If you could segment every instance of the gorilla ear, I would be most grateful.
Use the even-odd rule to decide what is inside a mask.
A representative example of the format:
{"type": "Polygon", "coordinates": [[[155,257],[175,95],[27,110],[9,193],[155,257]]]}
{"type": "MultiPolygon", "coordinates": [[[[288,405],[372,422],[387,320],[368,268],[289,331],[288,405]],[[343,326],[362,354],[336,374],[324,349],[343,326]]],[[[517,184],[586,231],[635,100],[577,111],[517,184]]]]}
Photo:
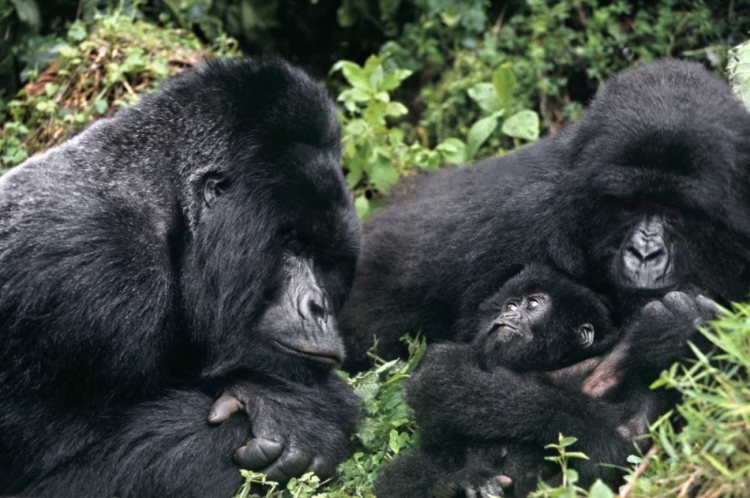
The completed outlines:
{"type": "Polygon", "coordinates": [[[585,349],[591,347],[594,341],[595,333],[594,326],[589,323],[583,323],[578,329],[576,333],[578,342],[581,347],[585,349]]]}
{"type": "Polygon", "coordinates": [[[228,186],[228,180],[218,173],[213,173],[206,177],[203,192],[204,201],[207,207],[211,207],[217,198],[221,196],[226,190],[228,186]]]}

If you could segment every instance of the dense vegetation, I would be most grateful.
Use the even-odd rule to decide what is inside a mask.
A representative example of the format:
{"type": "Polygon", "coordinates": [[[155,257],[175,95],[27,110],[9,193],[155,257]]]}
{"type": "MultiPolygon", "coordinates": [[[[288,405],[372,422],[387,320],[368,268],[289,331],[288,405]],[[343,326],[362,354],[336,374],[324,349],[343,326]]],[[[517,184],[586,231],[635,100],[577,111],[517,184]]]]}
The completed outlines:
{"type": "MultiPolygon", "coordinates": [[[[91,121],[129,104],[170,75],[189,67],[206,57],[277,52],[324,79],[338,99],[344,128],[344,169],[360,215],[365,219],[402,176],[504,153],[556,130],[577,117],[603,78],[635,63],[666,56],[694,59],[723,74],[727,66],[740,95],[750,103],[750,49],[744,47],[728,52],[750,32],[750,0],[661,0],[657,1],[587,0],[490,2],[485,0],[145,0],[0,0],[0,114],[5,122],[0,133],[0,170],[11,168],[33,154],[61,142],[91,121]]],[[[651,429],[656,447],[646,455],[632,459],[631,478],[620,496],[750,496],[750,306],[738,305],[734,312],[705,332],[717,349],[688,367],[673,367],[654,387],[681,390],[685,402],[651,429]]],[[[284,491],[269,483],[267,496],[321,497],[372,496],[371,485],[378,468],[414,444],[414,427],[403,399],[403,384],[425,351],[422,342],[412,341],[410,361],[385,362],[373,357],[373,369],[349,380],[365,401],[365,419],[355,437],[358,450],[330,483],[320,484],[314,476],[292,481],[284,491]]],[[[567,468],[568,459],[578,457],[572,437],[553,442],[567,476],[562,488],[540,490],[539,496],[615,496],[600,483],[589,492],[577,489],[575,472],[567,468]]],[[[263,482],[262,475],[246,473],[248,483],[239,496],[251,496],[249,484],[263,482]]]]}

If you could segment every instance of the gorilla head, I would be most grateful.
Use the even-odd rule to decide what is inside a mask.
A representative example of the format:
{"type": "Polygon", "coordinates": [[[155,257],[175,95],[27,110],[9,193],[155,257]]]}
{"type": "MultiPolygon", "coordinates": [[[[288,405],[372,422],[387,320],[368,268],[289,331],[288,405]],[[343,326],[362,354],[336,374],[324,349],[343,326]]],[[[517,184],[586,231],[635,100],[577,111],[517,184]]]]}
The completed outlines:
{"type": "Polygon", "coordinates": [[[549,267],[532,264],[506,283],[499,291],[480,305],[480,327],[472,343],[483,352],[483,356],[488,366],[502,366],[518,372],[553,370],[599,354],[613,342],[615,329],[610,319],[608,305],[590,290],[575,283],[562,274],[549,267]]]}
{"type": "Polygon", "coordinates": [[[565,196],[579,207],[569,210],[581,216],[566,227],[576,240],[584,241],[583,254],[592,280],[604,286],[614,285],[624,292],[642,292],[663,295],[667,289],[696,287],[726,301],[745,298],[747,290],[750,231],[750,115],[724,82],[698,65],[671,61],[662,61],[624,72],[608,81],[595,99],[579,124],[574,127],[565,196]]]}
{"type": "MultiPolygon", "coordinates": [[[[202,72],[174,82],[166,92],[179,100],[184,88],[194,90],[192,79],[200,78],[213,94],[223,94],[223,100],[204,104],[216,106],[206,133],[226,137],[225,154],[207,163],[194,163],[179,172],[188,188],[181,192],[189,214],[190,237],[182,280],[193,334],[207,356],[203,361],[213,367],[205,374],[214,375],[248,364],[277,370],[276,363],[283,362],[284,370],[293,373],[296,367],[328,366],[342,362],[344,353],[334,320],[334,313],[344,304],[353,276],[359,244],[359,226],[340,172],[340,128],[333,105],[320,86],[312,82],[305,74],[282,63],[261,65],[218,63],[207,66],[202,72]],[[247,80],[255,83],[248,89],[247,80]]],[[[196,97],[185,92],[185,98],[194,104],[196,97]]]]}
{"type": "Polygon", "coordinates": [[[13,332],[39,344],[25,348],[37,355],[54,357],[45,370],[52,380],[67,379],[73,386],[96,377],[105,389],[140,371],[140,379],[156,380],[151,373],[168,371],[210,379],[243,368],[289,374],[326,369],[343,359],[343,348],[332,317],[347,297],[359,248],[359,226],[340,168],[340,128],[333,104],[322,88],[301,71],[281,61],[217,60],[170,80],[161,91],[148,95],[137,105],[98,122],[76,138],[8,173],[0,181],[0,251],[3,310],[13,316],[13,332]],[[91,337],[79,333],[64,341],[69,354],[60,355],[48,335],[81,328],[91,330],[91,337]],[[124,368],[131,356],[140,363],[141,369],[124,368]],[[84,354],[88,360],[80,363],[75,355],[84,354]],[[56,368],[77,374],[63,376],[56,368]]]}

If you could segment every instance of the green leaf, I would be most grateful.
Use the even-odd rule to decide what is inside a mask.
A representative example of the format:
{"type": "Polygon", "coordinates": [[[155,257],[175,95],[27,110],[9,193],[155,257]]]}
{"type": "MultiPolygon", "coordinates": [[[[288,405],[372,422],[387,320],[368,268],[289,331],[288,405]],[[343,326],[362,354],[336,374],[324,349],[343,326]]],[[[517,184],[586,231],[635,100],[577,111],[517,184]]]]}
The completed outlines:
{"type": "Polygon", "coordinates": [[[98,114],[102,115],[105,114],[108,108],[108,104],[105,100],[101,99],[98,99],[94,101],[94,108],[98,114]]]}
{"type": "Polygon", "coordinates": [[[506,135],[512,137],[531,141],[535,141],[539,138],[540,128],[540,121],[537,113],[530,110],[522,110],[505,120],[502,126],[501,131],[506,135]]]}
{"type": "Polygon", "coordinates": [[[397,69],[386,74],[383,81],[381,86],[381,90],[386,91],[390,91],[395,89],[400,86],[402,81],[409,77],[413,72],[409,70],[403,69],[397,69]]]}
{"type": "Polygon", "coordinates": [[[492,78],[492,82],[499,104],[502,109],[508,110],[512,102],[516,84],[515,74],[514,73],[509,62],[506,62],[498,67],[494,72],[492,78]]]}
{"type": "Polygon", "coordinates": [[[82,22],[78,21],[71,25],[68,31],[68,38],[74,41],[79,43],[86,39],[88,33],[85,24],[82,22]]]}
{"type": "Polygon", "coordinates": [[[607,485],[604,484],[601,480],[597,480],[592,486],[589,494],[589,498],[614,498],[614,494],[607,485]]]}
{"type": "Polygon", "coordinates": [[[397,454],[401,447],[401,441],[398,433],[394,428],[389,435],[389,447],[393,453],[397,454]]]}
{"type": "Polygon", "coordinates": [[[489,83],[479,83],[468,89],[467,93],[486,113],[493,113],[502,109],[501,105],[493,85],[489,83]]]}
{"type": "Polygon", "coordinates": [[[562,437],[559,439],[558,446],[562,447],[563,448],[570,446],[576,442],[577,442],[577,438],[570,436],[566,437],[562,437]]]}
{"type": "Polygon", "coordinates": [[[41,18],[38,6],[35,0],[11,0],[11,2],[15,7],[18,18],[25,24],[30,27],[33,31],[37,31],[41,25],[41,18]]]}
{"type": "Polygon", "coordinates": [[[342,71],[343,74],[348,83],[354,88],[366,91],[371,91],[370,83],[362,67],[351,61],[341,60],[336,63],[332,68],[331,72],[342,71]]]}
{"type": "Polygon", "coordinates": [[[46,83],[45,86],[45,94],[50,98],[54,97],[56,95],[60,88],[59,84],[50,83],[46,83]]]}
{"type": "Polygon", "coordinates": [[[446,162],[460,165],[467,161],[467,147],[464,142],[456,138],[448,138],[436,146],[435,150],[440,153],[446,162]]]}
{"type": "Polygon", "coordinates": [[[371,88],[375,91],[379,91],[381,89],[384,79],[384,71],[382,65],[377,65],[373,70],[369,78],[371,88]]]}
{"type": "Polygon", "coordinates": [[[474,123],[467,134],[467,159],[473,159],[481,146],[490,136],[497,127],[498,116],[494,114],[493,115],[483,118],[474,123]]]}
{"type": "Polygon", "coordinates": [[[730,83],[734,91],[743,102],[746,107],[750,108],[750,42],[746,42],[729,51],[729,61],[727,67],[730,83]]]}
{"type": "Polygon", "coordinates": [[[408,113],[408,109],[402,104],[398,102],[388,102],[386,109],[386,114],[390,117],[398,117],[404,115],[408,113]]]}
{"type": "Polygon", "coordinates": [[[369,165],[368,174],[370,182],[380,191],[384,194],[388,194],[391,187],[399,180],[399,174],[391,158],[379,153],[376,160],[371,164],[369,165]]]}
{"type": "Polygon", "coordinates": [[[361,195],[355,199],[355,208],[359,218],[364,221],[366,220],[370,213],[370,204],[368,199],[363,195],[361,195]]]}

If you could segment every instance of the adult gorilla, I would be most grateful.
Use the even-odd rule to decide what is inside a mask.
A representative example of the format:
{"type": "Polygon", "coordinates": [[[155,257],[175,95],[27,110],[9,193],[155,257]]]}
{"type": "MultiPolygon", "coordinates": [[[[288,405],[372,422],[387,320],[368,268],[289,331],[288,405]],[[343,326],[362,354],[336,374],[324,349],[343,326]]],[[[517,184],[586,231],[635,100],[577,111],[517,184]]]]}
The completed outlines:
{"type": "MultiPolygon", "coordinates": [[[[477,306],[528,262],[548,262],[620,305],[616,319],[624,323],[647,303],[672,291],[684,291],[691,299],[701,292],[723,303],[744,299],[750,286],[750,140],[750,116],[725,83],[696,64],[666,60],[625,71],[606,83],[580,121],[557,135],[503,157],[491,159],[472,168],[452,170],[422,179],[411,194],[399,198],[373,217],[366,229],[352,296],[341,317],[351,370],[363,367],[374,335],[378,337],[380,354],[389,357],[402,353],[399,336],[420,331],[430,340],[450,339],[476,329],[477,306]]],[[[660,325],[660,330],[693,331],[694,325],[677,316],[678,323],[660,325]]],[[[662,307],[662,322],[674,315],[662,307]]]]}
{"type": "Polygon", "coordinates": [[[348,436],[356,420],[357,398],[330,369],[344,354],[332,317],[347,297],[359,248],[359,226],[339,169],[340,130],[333,105],[322,88],[299,71],[282,62],[234,61],[212,63],[170,81],[163,90],[109,119],[99,121],[76,138],[29,161],[0,178],[0,494],[52,496],[231,496],[242,480],[234,461],[282,480],[312,470],[326,476],[348,453],[348,436]],[[212,415],[213,427],[207,420],[213,401],[225,392],[212,415]],[[230,404],[248,414],[231,416],[230,404]]]}

